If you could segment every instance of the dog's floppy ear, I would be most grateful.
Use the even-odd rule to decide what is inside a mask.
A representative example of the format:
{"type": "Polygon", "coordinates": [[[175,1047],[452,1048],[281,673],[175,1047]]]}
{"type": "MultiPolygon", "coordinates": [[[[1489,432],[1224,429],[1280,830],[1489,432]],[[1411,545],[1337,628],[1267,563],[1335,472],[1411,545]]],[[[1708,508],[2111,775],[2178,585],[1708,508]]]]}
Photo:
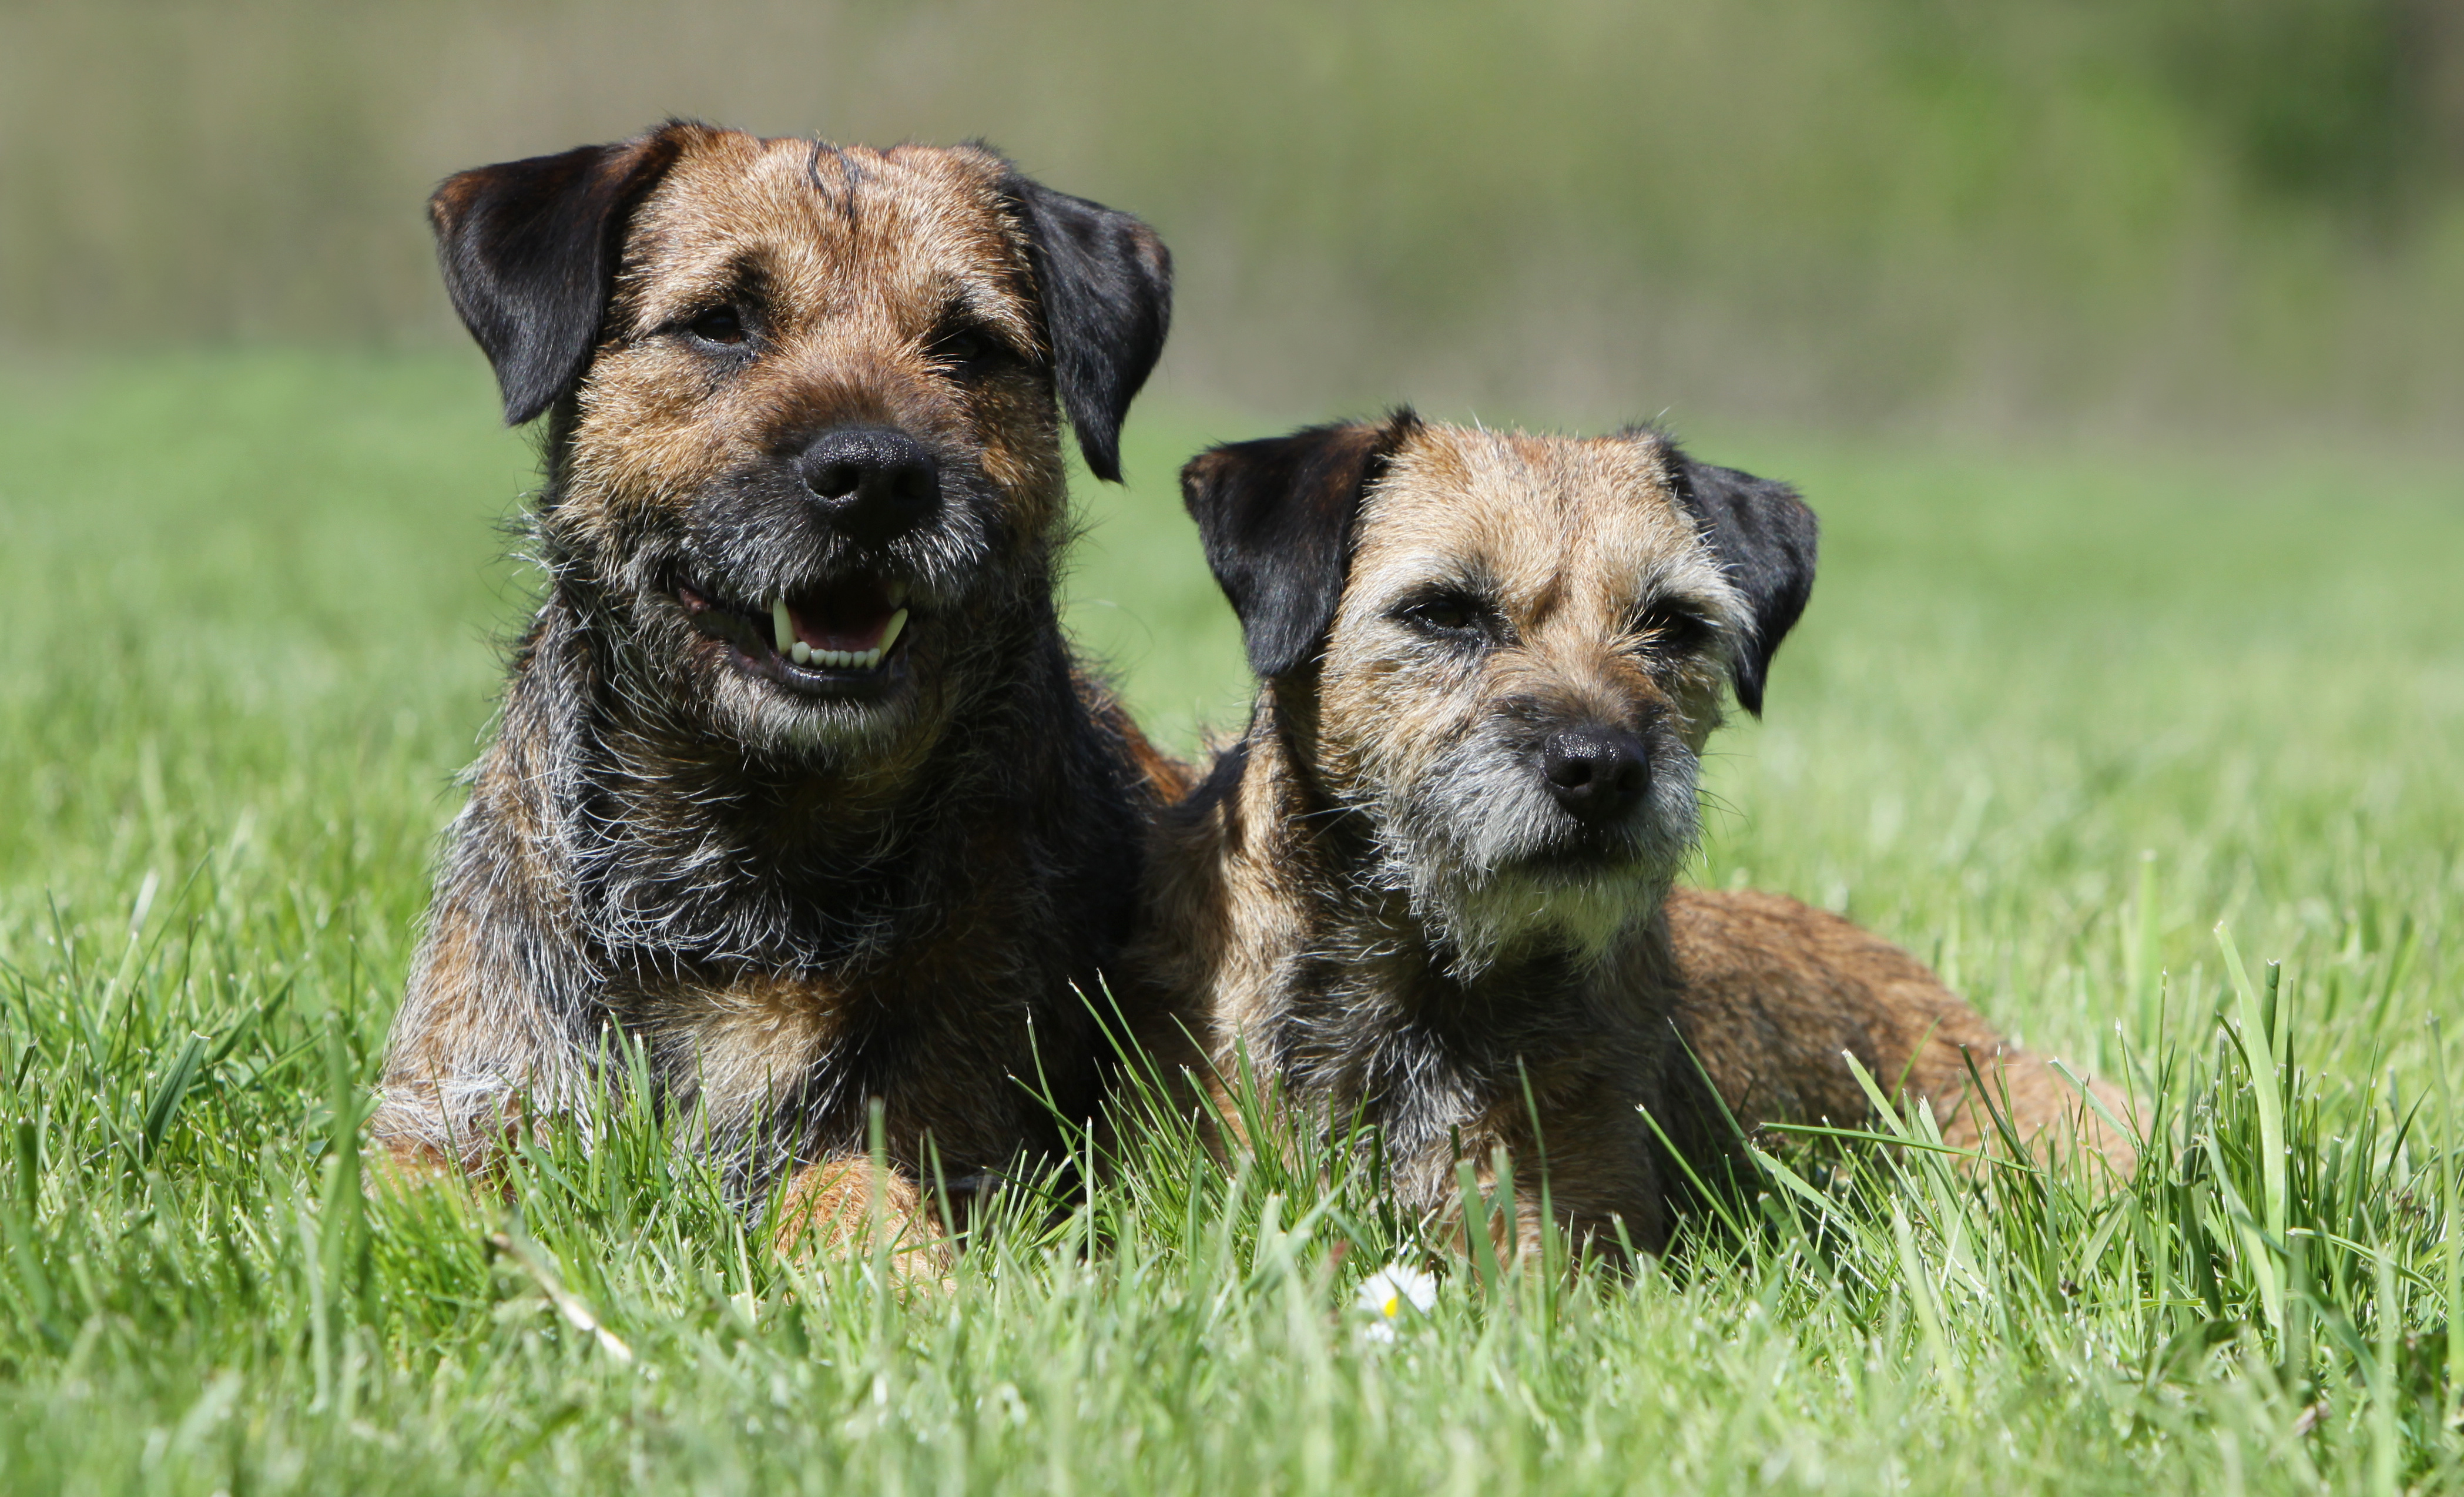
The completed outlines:
{"type": "Polygon", "coordinates": [[[1756,716],[1761,715],[1765,680],[1771,659],[1806,606],[1813,584],[1817,552],[1817,522],[1813,513],[1789,485],[1689,459],[1670,446],[1668,450],[1677,495],[1751,608],[1754,637],[1741,645],[1731,664],[1737,702],[1756,716]]]}
{"type": "Polygon", "coordinates": [[[598,341],[627,219],[641,198],[674,160],[686,137],[705,127],[673,121],[641,139],[466,170],[442,183],[429,203],[444,278],[457,313],[491,361],[499,384],[507,424],[519,425],[538,416],[579,379],[598,341]]]}
{"type": "Polygon", "coordinates": [[[1013,170],[1001,185],[1022,224],[1050,346],[1058,396],[1091,472],[1108,481],[1119,482],[1118,433],[1128,409],[1161,354],[1171,318],[1172,268],[1170,253],[1149,225],[1129,214],[1048,188],[1013,170]]]}
{"type": "Polygon", "coordinates": [[[1223,445],[1201,453],[1182,468],[1181,480],[1186,506],[1198,523],[1207,561],[1243,625],[1250,666],[1262,678],[1287,675],[1315,658],[1333,618],[1347,574],[1352,527],[1365,491],[1420,422],[1410,410],[1399,410],[1382,424],[1350,423],[1309,428],[1285,436],[1223,445]]]}

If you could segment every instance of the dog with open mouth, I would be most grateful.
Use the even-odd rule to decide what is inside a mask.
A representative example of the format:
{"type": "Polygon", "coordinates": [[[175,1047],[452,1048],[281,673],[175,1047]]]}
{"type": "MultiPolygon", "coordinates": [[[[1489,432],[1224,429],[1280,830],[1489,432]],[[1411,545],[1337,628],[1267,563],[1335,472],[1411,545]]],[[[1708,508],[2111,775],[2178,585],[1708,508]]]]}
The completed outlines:
{"type": "Polygon", "coordinates": [[[2126,1164],[2129,1150],[2040,1059],[2015,1048],[1913,958],[1837,916],[1775,895],[1680,891],[1673,883],[1699,836],[1699,760],[1727,695],[1758,714],[1771,659],[1809,601],[1817,548],[1815,517],[1788,487],[1695,460],[1649,429],[1586,441],[1424,423],[1407,413],[1212,449],[1183,470],[1184,493],[1213,570],[1238,614],[1260,687],[1246,733],[1159,825],[1134,964],[1168,994],[1188,1042],[1152,1032],[1152,1053],[1217,1088],[1250,1067],[1317,1127],[1368,1126],[1400,1203],[1433,1220],[1458,1209],[1460,1162],[1487,1181],[1498,1148],[1515,1162],[1521,1244],[1536,1242],[1542,1167],[1559,1224],[1601,1252],[1661,1251],[1696,1181],[1723,1181],[1742,1125],[1863,1121],[1870,1106],[1842,1052],[1904,1097],[1930,1103],[1950,1143],[1976,1146],[1998,1130],[1970,1079],[2024,1139],[2077,1126],[2089,1145],[2126,1164]]]}
{"type": "Polygon", "coordinates": [[[1089,1007],[1131,928],[1144,824],[1179,780],[1071,655],[1056,617],[1056,561],[1068,531],[1061,416],[1097,476],[1118,480],[1117,429],[1160,351],[1170,319],[1170,256],[1152,231],[1132,216],[1042,187],[986,147],[861,149],[671,122],[635,140],[462,172],[437,190],[430,209],[452,302],[495,368],[510,423],[544,416],[545,480],[526,525],[546,595],[514,653],[500,720],[448,839],[425,934],[388,1046],[374,1136],[400,1156],[480,1169],[524,1121],[552,1112],[589,1118],[622,1085],[637,1045],[660,1108],[722,1160],[748,1202],[781,1181],[813,1218],[880,1199],[910,1221],[1060,1147],[1061,1120],[1092,1112],[1108,1050],[1089,1007]],[[890,1176],[869,1168],[876,1111],[890,1176]]]}

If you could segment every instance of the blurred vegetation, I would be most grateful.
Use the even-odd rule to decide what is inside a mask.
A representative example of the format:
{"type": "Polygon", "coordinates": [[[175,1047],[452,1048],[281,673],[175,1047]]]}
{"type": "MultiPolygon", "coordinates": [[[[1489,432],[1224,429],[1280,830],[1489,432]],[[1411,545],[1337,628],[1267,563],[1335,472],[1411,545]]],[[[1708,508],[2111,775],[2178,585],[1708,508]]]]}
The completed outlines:
{"type": "Polygon", "coordinates": [[[0,0],[0,341],[22,351],[207,340],[437,341],[456,337],[430,265],[420,200],[453,168],[629,134],[670,112],[843,140],[991,138],[1049,181],[1148,215],[1180,253],[1183,319],[1162,379],[1168,395],[1287,415],[1400,399],[1573,421],[1670,409],[1684,417],[2246,432],[2284,423],[2441,436],[2464,396],[2464,9],[2452,0],[1389,0],[1204,8],[1073,0],[825,4],[804,0],[432,0],[373,8],[282,0],[0,0]]]}

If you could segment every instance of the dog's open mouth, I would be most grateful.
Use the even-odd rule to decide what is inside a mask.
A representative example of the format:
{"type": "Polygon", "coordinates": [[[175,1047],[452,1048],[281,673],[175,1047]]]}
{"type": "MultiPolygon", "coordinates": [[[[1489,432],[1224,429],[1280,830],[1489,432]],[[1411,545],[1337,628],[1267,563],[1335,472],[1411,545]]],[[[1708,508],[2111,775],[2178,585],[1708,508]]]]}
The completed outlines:
{"type": "Polygon", "coordinates": [[[836,694],[848,689],[886,683],[900,656],[895,652],[910,621],[906,583],[875,576],[855,575],[803,588],[771,600],[765,608],[717,600],[712,590],[680,583],[674,592],[695,628],[731,646],[739,665],[798,690],[836,694]]]}

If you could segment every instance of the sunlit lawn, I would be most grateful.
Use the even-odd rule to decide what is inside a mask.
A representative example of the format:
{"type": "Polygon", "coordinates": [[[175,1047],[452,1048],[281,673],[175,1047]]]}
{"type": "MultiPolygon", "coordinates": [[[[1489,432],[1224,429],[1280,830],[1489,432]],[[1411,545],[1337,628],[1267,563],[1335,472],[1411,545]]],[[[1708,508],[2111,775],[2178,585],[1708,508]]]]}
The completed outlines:
{"type": "MultiPolygon", "coordinates": [[[[1370,1341],[1353,1287],[1395,1245],[1358,1182],[1158,1157],[1066,1223],[996,1232],[940,1290],[904,1294],[860,1265],[807,1277],[779,1265],[650,1137],[536,1160],[514,1208],[363,1196],[334,1149],[372,1078],[459,767],[472,758],[528,585],[497,526],[531,478],[525,440],[500,431],[474,356],[199,355],[0,379],[0,1048],[9,1134],[0,1193],[0,1486],[11,1491],[544,1490],[620,1485],[715,1490],[2308,1490],[2454,1481],[2456,1243],[2440,1019],[2457,1015],[2464,886],[2464,485],[2452,467],[2288,446],[2201,453],[1903,443],[1687,429],[1702,455],[1799,482],[1827,525],[1816,601],[1771,683],[1768,721],[1723,737],[1701,880],[1778,888],[1846,911],[1924,955],[2026,1040],[2138,1082],[2149,1163],[2128,1191],[2006,1176],[1984,1187],[1903,1155],[1773,1160],[1760,1200],[1636,1283],[1445,1279],[1431,1317],[1370,1341]],[[2221,920],[2250,979],[2230,980],[2221,920]]],[[[1127,491],[1088,484],[1070,620],[1170,746],[1241,722],[1238,638],[1199,561],[1172,475],[1197,445],[1263,430],[1260,420],[1159,409],[1133,419],[1127,491]]]]}

